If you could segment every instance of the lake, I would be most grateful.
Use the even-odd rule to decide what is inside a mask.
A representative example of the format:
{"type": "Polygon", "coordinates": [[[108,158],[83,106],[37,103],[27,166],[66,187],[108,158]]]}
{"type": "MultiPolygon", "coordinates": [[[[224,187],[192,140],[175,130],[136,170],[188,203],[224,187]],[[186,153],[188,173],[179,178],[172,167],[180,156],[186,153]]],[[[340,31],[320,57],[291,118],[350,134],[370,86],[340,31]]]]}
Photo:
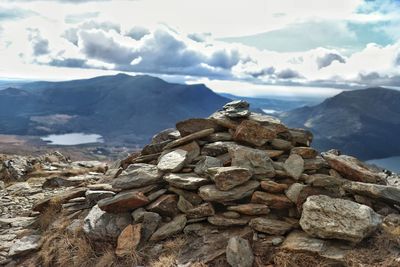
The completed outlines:
{"type": "Polygon", "coordinates": [[[54,134],[46,136],[47,137],[42,137],[41,140],[48,142],[49,145],[76,145],[94,143],[103,143],[104,141],[102,136],[97,134],[74,133],[68,133],[70,134],[62,134],[58,135],[54,134]]]}
{"type": "Polygon", "coordinates": [[[394,156],[396,157],[392,157],[379,159],[368,160],[367,163],[374,164],[378,166],[392,171],[398,173],[400,173],[400,156],[394,156]]]}

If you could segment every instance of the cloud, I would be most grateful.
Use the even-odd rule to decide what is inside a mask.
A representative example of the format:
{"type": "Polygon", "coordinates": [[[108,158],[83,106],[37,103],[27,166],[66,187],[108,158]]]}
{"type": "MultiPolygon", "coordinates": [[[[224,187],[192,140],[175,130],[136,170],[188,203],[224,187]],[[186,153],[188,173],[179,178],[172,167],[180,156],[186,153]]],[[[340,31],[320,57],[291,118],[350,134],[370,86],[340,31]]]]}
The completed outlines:
{"type": "Polygon", "coordinates": [[[37,29],[30,29],[29,39],[31,43],[33,51],[33,55],[35,56],[39,56],[47,54],[50,52],[49,45],[49,41],[41,36],[40,31],[37,29]]]}
{"type": "Polygon", "coordinates": [[[117,32],[121,32],[121,27],[119,24],[109,21],[88,20],[80,24],[75,27],[69,28],[63,33],[63,37],[64,37],[69,41],[74,44],[77,45],[78,41],[78,32],[81,30],[100,29],[104,31],[109,31],[113,30],[117,32]]]}
{"type": "Polygon", "coordinates": [[[83,12],[85,13],[73,14],[66,15],[64,21],[67,23],[79,23],[86,20],[93,18],[95,18],[99,16],[100,12],[83,12]]]}
{"type": "Polygon", "coordinates": [[[332,64],[333,61],[337,61],[341,63],[345,63],[346,59],[339,54],[335,53],[328,53],[318,58],[317,59],[317,64],[319,69],[326,67],[332,64]]]}
{"type": "Polygon", "coordinates": [[[125,33],[125,35],[130,37],[131,38],[135,40],[139,40],[144,37],[144,36],[149,34],[150,32],[147,28],[139,26],[135,26],[125,33]]]}
{"type": "Polygon", "coordinates": [[[36,13],[30,10],[14,7],[16,8],[8,8],[0,6],[0,21],[15,20],[22,19],[35,15],[36,13]]]}

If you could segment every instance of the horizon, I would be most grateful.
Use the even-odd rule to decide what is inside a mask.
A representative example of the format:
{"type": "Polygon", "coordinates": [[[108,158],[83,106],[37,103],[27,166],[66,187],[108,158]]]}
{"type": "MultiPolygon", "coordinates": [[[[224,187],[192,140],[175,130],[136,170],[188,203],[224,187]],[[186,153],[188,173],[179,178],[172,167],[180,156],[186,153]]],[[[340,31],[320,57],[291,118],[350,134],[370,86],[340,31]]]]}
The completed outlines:
{"type": "Polygon", "coordinates": [[[250,6],[244,1],[219,1],[215,3],[211,1],[145,1],[35,1],[29,0],[7,1],[0,3],[0,55],[4,60],[0,64],[0,77],[34,80],[68,80],[115,74],[121,72],[129,74],[149,74],[171,82],[186,83],[202,83],[215,91],[245,96],[274,96],[303,97],[319,95],[323,97],[331,96],[343,90],[380,86],[400,89],[400,50],[399,35],[395,28],[400,25],[399,1],[306,1],[296,2],[288,0],[280,2],[254,0],[250,6]]]}

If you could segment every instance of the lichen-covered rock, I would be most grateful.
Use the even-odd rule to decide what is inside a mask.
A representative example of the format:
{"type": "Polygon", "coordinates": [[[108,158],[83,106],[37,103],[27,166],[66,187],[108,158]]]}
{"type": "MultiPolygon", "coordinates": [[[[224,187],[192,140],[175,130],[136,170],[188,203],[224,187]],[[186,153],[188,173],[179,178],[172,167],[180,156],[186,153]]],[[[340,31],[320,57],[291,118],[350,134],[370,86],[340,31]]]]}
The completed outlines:
{"type": "Polygon", "coordinates": [[[210,183],[209,179],[201,177],[194,173],[189,173],[185,174],[179,173],[172,173],[165,175],[163,179],[172,186],[188,190],[195,190],[199,188],[201,186],[210,183]]]}
{"type": "Polygon", "coordinates": [[[180,149],[176,149],[176,150],[170,152],[162,156],[159,161],[157,166],[159,170],[164,171],[172,172],[176,172],[180,171],[183,167],[187,159],[188,152],[184,150],[180,149]]]}
{"type": "Polygon", "coordinates": [[[88,215],[85,217],[83,229],[84,231],[90,239],[99,241],[116,240],[117,238],[125,227],[132,223],[132,219],[130,213],[121,213],[117,214],[107,213],[99,208],[96,204],[90,211],[88,215]]]}
{"type": "Polygon", "coordinates": [[[347,240],[353,242],[359,242],[376,230],[381,221],[380,215],[374,212],[370,207],[347,200],[334,198],[322,195],[310,196],[303,205],[303,209],[300,224],[304,231],[313,236],[323,238],[329,238],[347,240]]]}
{"type": "Polygon", "coordinates": [[[262,175],[266,177],[275,177],[275,169],[273,168],[272,161],[268,155],[269,154],[265,151],[237,145],[229,148],[229,152],[232,159],[231,165],[246,168],[250,170],[254,174],[258,175],[262,175]]]}
{"type": "Polygon", "coordinates": [[[216,167],[208,169],[208,173],[209,173],[211,178],[215,183],[216,187],[220,190],[226,191],[246,182],[251,178],[252,174],[248,169],[234,166],[228,167],[216,167]]]}
{"type": "Polygon", "coordinates": [[[151,236],[150,240],[153,241],[159,241],[169,237],[182,231],[184,228],[186,224],[187,220],[185,215],[178,215],[171,221],[163,225],[151,236]]]}
{"type": "Polygon", "coordinates": [[[230,190],[226,191],[222,191],[218,189],[215,185],[206,185],[199,188],[199,194],[201,198],[206,201],[225,202],[237,200],[250,196],[259,185],[259,182],[251,180],[230,190]]]}
{"type": "Polygon", "coordinates": [[[123,171],[119,177],[113,180],[112,184],[113,188],[124,189],[124,190],[133,188],[137,188],[157,183],[162,181],[162,172],[158,170],[156,166],[149,164],[139,163],[132,164],[124,171],[123,171]]]}

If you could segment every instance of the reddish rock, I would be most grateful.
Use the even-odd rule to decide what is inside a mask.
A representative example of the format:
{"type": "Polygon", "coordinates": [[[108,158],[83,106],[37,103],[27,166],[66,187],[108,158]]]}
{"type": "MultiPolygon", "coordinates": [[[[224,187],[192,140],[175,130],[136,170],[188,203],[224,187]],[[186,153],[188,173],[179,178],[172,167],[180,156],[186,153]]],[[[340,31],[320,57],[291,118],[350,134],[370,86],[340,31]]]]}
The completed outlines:
{"type": "Polygon", "coordinates": [[[207,202],[208,203],[204,203],[198,206],[186,211],[186,214],[189,219],[194,219],[206,217],[211,216],[215,214],[214,208],[213,208],[212,204],[207,202]]]}
{"type": "Polygon", "coordinates": [[[167,194],[160,197],[155,201],[148,206],[147,205],[147,210],[157,213],[163,216],[172,217],[173,217],[179,213],[179,211],[177,205],[178,198],[176,195],[172,194],[167,194]]]}
{"type": "Polygon", "coordinates": [[[268,218],[264,218],[260,217],[259,218],[255,218],[250,221],[249,226],[256,230],[257,231],[269,234],[270,235],[283,235],[287,232],[291,230],[293,228],[293,224],[280,220],[268,218]]]}
{"type": "Polygon", "coordinates": [[[115,253],[118,257],[122,257],[131,255],[133,251],[135,251],[137,248],[140,242],[141,238],[141,233],[142,225],[140,224],[137,224],[133,225],[128,225],[121,233],[118,238],[115,253]]]}
{"type": "Polygon", "coordinates": [[[147,197],[141,192],[131,192],[123,192],[118,194],[113,197],[100,200],[98,203],[99,208],[104,211],[112,213],[118,213],[130,211],[142,206],[146,205],[149,201],[147,197]]]}
{"type": "Polygon", "coordinates": [[[180,133],[182,137],[198,132],[202,130],[213,128],[215,130],[217,130],[221,128],[216,122],[210,119],[198,118],[192,118],[194,119],[189,119],[182,121],[181,121],[176,124],[176,128],[180,133]]]}
{"type": "Polygon", "coordinates": [[[318,154],[318,152],[314,149],[310,147],[296,147],[291,149],[291,154],[295,154],[299,155],[304,159],[310,159],[315,158],[318,154]]]}
{"type": "Polygon", "coordinates": [[[248,169],[234,166],[228,167],[216,167],[208,169],[208,173],[210,174],[211,178],[215,183],[216,187],[220,190],[226,191],[246,182],[251,178],[252,174],[248,169]]]}
{"type": "Polygon", "coordinates": [[[281,193],[285,191],[288,187],[288,185],[287,184],[283,184],[277,183],[273,181],[269,180],[265,180],[267,181],[261,181],[261,188],[267,192],[272,193],[281,193]]]}
{"type": "Polygon", "coordinates": [[[235,206],[230,206],[227,208],[229,211],[233,211],[246,215],[264,215],[269,213],[271,211],[270,210],[267,205],[263,204],[250,203],[248,204],[243,204],[235,206]]]}
{"type": "Polygon", "coordinates": [[[376,183],[382,180],[383,178],[382,174],[375,172],[371,170],[364,164],[357,159],[351,156],[343,155],[338,156],[330,153],[323,153],[322,156],[327,161],[331,168],[335,169],[337,171],[345,178],[356,181],[370,183],[376,183]]]}
{"type": "Polygon", "coordinates": [[[290,208],[293,204],[285,195],[281,194],[272,194],[259,191],[257,191],[253,193],[251,200],[252,203],[255,203],[266,204],[269,208],[274,209],[283,209],[290,208]]]}
{"type": "Polygon", "coordinates": [[[236,130],[233,136],[233,139],[237,141],[241,141],[257,146],[261,146],[265,144],[268,140],[273,140],[276,136],[276,132],[266,127],[262,126],[258,123],[254,121],[246,120],[245,120],[241,122],[241,123],[236,129],[236,130]]]}

